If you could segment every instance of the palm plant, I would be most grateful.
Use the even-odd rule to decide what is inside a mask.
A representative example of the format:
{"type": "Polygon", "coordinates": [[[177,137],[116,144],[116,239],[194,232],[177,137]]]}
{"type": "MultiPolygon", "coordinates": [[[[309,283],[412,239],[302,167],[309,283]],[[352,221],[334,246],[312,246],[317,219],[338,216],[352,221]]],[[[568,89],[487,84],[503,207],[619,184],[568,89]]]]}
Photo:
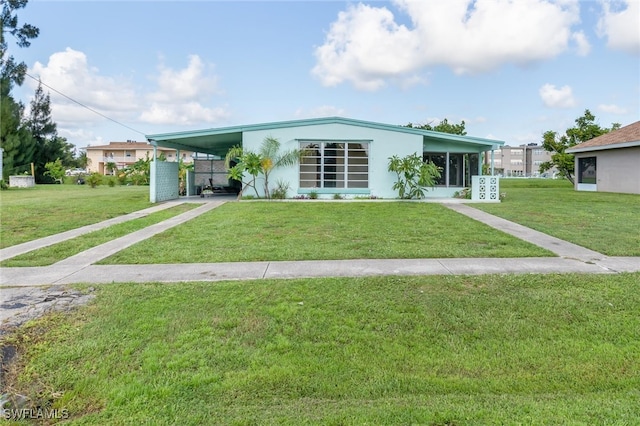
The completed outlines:
{"type": "Polygon", "coordinates": [[[297,149],[280,152],[280,143],[276,138],[270,137],[266,137],[262,143],[258,152],[246,150],[239,146],[236,146],[230,149],[225,158],[225,165],[229,172],[228,177],[242,182],[243,186],[239,194],[239,199],[247,187],[252,187],[258,197],[259,195],[256,186],[256,178],[261,174],[264,179],[264,196],[270,199],[269,180],[270,173],[276,168],[290,166],[296,164],[303,152],[297,149]],[[249,174],[252,179],[245,181],[245,174],[249,174]],[[231,167],[231,162],[235,160],[235,165],[231,167]]]}
{"type": "Polygon", "coordinates": [[[294,149],[280,153],[280,142],[276,139],[272,137],[266,137],[260,148],[259,154],[261,158],[262,173],[264,177],[264,192],[266,198],[270,198],[269,181],[269,175],[274,168],[291,166],[295,164],[299,161],[301,155],[301,151],[297,149],[294,149]]]}

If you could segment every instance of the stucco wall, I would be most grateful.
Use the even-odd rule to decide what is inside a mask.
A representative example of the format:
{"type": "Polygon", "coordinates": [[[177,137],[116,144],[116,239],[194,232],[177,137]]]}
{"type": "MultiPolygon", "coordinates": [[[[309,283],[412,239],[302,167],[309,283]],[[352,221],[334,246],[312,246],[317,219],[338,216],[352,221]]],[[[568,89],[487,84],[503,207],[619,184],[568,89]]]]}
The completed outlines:
{"type": "MultiPolygon", "coordinates": [[[[243,149],[258,151],[262,143],[266,137],[273,137],[279,140],[282,151],[299,148],[299,140],[305,139],[345,141],[354,140],[370,140],[369,161],[369,190],[365,194],[386,198],[395,198],[398,194],[391,188],[395,179],[395,175],[387,171],[388,158],[395,154],[401,157],[418,152],[421,156],[423,148],[422,136],[342,124],[329,124],[325,125],[303,126],[263,131],[245,132],[243,136],[243,149]]],[[[275,187],[279,178],[290,184],[289,197],[305,191],[299,191],[299,167],[296,165],[292,167],[275,169],[270,176],[270,188],[275,187]]],[[[258,186],[261,196],[263,183],[259,180],[258,186]]],[[[349,193],[350,189],[344,189],[344,193],[349,193]]],[[[351,191],[354,195],[358,195],[358,191],[351,191]]]]}
{"type": "MultiPolygon", "coordinates": [[[[596,187],[598,192],[606,192],[629,193],[640,194],[640,147],[633,147],[631,148],[622,148],[581,153],[576,153],[576,175],[577,177],[577,158],[592,157],[597,157],[596,174],[596,187]]],[[[578,188],[578,180],[576,176],[576,189],[578,188]]]]}

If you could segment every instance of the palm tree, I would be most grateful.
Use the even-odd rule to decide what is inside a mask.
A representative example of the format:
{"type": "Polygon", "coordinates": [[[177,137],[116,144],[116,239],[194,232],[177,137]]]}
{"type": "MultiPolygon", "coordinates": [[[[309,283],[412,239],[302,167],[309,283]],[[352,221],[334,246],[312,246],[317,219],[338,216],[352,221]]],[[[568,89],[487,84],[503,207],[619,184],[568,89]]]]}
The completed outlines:
{"type": "Polygon", "coordinates": [[[261,158],[262,173],[264,176],[264,189],[265,197],[269,199],[270,197],[269,182],[269,175],[274,168],[291,166],[297,163],[301,156],[301,151],[298,149],[294,149],[280,153],[280,142],[276,139],[272,137],[267,137],[264,140],[260,148],[259,154],[261,158]]]}
{"type": "Polygon", "coordinates": [[[284,167],[293,165],[297,163],[302,155],[302,151],[295,149],[280,153],[280,142],[275,138],[267,136],[264,140],[258,152],[247,151],[238,145],[230,149],[225,158],[225,164],[229,172],[229,178],[242,181],[243,187],[238,196],[240,198],[244,190],[248,187],[253,187],[257,197],[258,193],[255,183],[257,176],[261,173],[264,177],[264,194],[266,198],[270,199],[269,181],[269,177],[272,170],[278,167],[284,167]],[[245,172],[251,175],[252,179],[246,183],[243,180],[245,172]],[[232,160],[237,160],[236,166],[230,167],[232,160]]]}
{"type": "Polygon", "coordinates": [[[86,170],[91,164],[91,159],[87,156],[87,152],[85,151],[81,151],[76,160],[77,167],[86,170]]]}

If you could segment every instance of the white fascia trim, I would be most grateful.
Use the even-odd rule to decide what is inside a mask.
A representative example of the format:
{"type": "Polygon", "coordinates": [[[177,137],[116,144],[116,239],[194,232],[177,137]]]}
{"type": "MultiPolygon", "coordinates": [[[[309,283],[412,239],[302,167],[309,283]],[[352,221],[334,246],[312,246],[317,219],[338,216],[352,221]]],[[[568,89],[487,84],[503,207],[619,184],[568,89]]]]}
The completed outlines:
{"type": "Polygon", "coordinates": [[[626,148],[640,146],[640,141],[631,141],[633,142],[628,142],[612,144],[592,147],[576,148],[570,148],[565,151],[568,153],[580,153],[585,152],[607,150],[611,149],[626,148]]]}

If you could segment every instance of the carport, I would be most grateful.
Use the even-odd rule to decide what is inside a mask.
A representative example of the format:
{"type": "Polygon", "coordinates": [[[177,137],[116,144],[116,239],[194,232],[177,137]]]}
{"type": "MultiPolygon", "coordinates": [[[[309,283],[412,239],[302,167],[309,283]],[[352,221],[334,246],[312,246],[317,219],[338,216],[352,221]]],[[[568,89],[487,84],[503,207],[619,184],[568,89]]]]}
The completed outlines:
{"type": "Polygon", "coordinates": [[[177,158],[180,158],[180,151],[190,151],[198,154],[194,158],[194,169],[200,168],[187,174],[187,195],[200,195],[198,189],[210,184],[223,186],[226,179],[226,171],[220,166],[230,148],[242,145],[243,125],[232,128],[225,128],[146,135],[147,140],[154,148],[153,159],[150,170],[150,202],[158,202],[179,198],[179,170],[177,162],[165,162],[157,161],[157,147],[171,148],[177,150],[177,158]],[[208,171],[202,168],[208,166],[208,171]]]}

